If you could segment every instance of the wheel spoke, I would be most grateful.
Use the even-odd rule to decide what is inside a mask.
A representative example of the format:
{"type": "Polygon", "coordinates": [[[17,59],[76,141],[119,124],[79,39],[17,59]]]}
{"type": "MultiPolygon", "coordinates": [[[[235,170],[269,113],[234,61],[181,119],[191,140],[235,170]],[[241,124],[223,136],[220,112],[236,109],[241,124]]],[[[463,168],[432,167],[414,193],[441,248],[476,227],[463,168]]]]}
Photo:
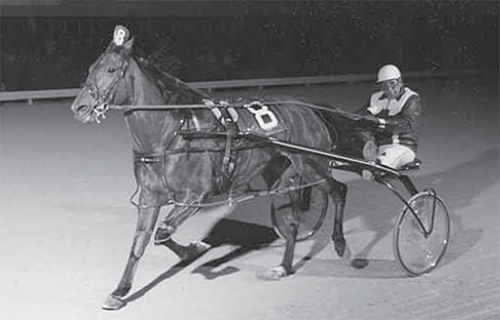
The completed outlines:
{"type": "MultiPolygon", "coordinates": [[[[320,228],[326,215],[328,204],[328,195],[322,191],[316,188],[309,187],[304,189],[300,194],[301,197],[299,209],[299,228],[296,240],[301,241],[305,240],[313,236],[320,228]]],[[[271,217],[275,230],[280,237],[284,237],[287,232],[284,225],[287,215],[292,214],[293,209],[288,195],[284,195],[279,197],[274,197],[272,204],[271,217]]]]}
{"type": "Polygon", "coordinates": [[[403,269],[411,276],[417,276],[430,271],[435,268],[444,254],[449,240],[450,227],[449,216],[443,201],[435,195],[434,191],[425,191],[414,196],[409,202],[409,207],[404,209],[399,219],[395,229],[394,238],[394,248],[396,259],[403,269]]]}

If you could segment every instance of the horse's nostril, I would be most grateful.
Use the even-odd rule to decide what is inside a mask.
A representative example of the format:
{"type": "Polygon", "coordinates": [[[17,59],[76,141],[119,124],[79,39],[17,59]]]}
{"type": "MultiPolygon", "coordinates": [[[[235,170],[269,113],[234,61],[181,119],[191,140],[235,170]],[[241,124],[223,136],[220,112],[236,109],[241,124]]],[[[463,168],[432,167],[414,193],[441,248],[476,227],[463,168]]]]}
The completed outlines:
{"type": "Polygon", "coordinates": [[[79,105],[81,106],[77,107],[76,111],[79,113],[86,113],[90,110],[90,106],[86,105],[79,105]]]}

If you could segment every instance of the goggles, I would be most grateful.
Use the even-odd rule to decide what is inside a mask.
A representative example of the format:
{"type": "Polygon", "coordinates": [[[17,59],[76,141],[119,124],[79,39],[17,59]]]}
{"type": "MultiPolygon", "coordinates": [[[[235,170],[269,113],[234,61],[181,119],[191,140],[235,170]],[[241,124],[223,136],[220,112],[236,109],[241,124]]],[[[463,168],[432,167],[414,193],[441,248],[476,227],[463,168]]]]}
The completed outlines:
{"type": "Polygon", "coordinates": [[[401,84],[401,80],[399,79],[391,79],[393,80],[384,81],[376,84],[382,90],[388,90],[392,89],[393,90],[397,89],[400,84],[401,84]]]}

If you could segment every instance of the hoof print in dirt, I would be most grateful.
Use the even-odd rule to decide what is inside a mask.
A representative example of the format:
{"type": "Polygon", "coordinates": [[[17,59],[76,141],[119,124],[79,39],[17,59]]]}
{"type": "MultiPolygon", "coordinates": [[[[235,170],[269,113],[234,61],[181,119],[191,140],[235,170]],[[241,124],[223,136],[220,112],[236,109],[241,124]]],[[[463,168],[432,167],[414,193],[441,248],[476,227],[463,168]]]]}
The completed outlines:
{"type": "Polygon", "coordinates": [[[353,259],[351,263],[351,266],[356,269],[363,269],[368,266],[370,260],[361,258],[355,258],[357,259],[353,259]]]}

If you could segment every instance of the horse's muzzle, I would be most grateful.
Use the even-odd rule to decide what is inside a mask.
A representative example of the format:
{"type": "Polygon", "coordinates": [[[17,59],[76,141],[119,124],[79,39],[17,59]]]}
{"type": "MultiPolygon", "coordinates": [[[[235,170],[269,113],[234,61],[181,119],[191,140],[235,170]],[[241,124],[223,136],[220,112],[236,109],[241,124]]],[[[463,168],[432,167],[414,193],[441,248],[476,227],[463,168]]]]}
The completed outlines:
{"type": "Polygon", "coordinates": [[[76,114],[86,114],[90,113],[91,109],[92,108],[88,105],[81,105],[77,107],[75,111],[76,114]]]}
{"type": "Polygon", "coordinates": [[[73,108],[73,112],[77,120],[82,122],[84,123],[90,121],[90,116],[92,112],[92,107],[86,104],[82,104],[73,108]]]}

